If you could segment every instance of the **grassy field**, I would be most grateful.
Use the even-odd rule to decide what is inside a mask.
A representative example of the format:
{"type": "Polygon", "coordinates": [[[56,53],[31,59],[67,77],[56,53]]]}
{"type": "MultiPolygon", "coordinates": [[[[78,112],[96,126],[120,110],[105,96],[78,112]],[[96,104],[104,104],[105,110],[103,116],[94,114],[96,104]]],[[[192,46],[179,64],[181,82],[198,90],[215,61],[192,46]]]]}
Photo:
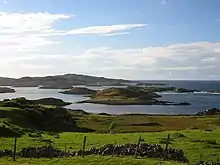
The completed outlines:
{"type": "MultiPolygon", "coordinates": [[[[172,134],[171,135],[171,142],[170,147],[178,148],[183,149],[184,153],[191,163],[194,163],[200,160],[200,159],[208,161],[215,161],[220,158],[220,131],[212,131],[190,130],[185,130],[177,132],[184,136],[178,136],[175,131],[162,132],[148,133],[133,133],[111,134],[87,133],[72,133],[70,132],[60,133],[59,136],[55,135],[48,135],[44,134],[42,137],[36,138],[31,138],[26,135],[18,139],[18,150],[24,147],[31,146],[41,146],[47,144],[48,139],[52,140],[52,145],[57,148],[64,150],[65,144],[67,145],[67,150],[78,150],[82,148],[83,137],[87,135],[87,142],[86,147],[87,149],[95,146],[99,147],[105,144],[117,144],[132,143],[136,143],[139,136],[143,137],[145,143],[154,143],[158,144],[166,138],[168,133],[172,134]]],[[[45,160],[44,163],[48,162],[48,164],[55,164],[55,162],[62,164],[67,164],[71,161],[71,163],[77,163],[78,160],[82,165],[84,161],[85,162],[89,162],[91,164],[104,164],[101,162],[95,161],[100,159],[104,161],[105,159],[108,164],[115,164],[113,163],[118,162],[117,164],[154,164],[160,162],[160,160],[145,159],[141,158],[139,159],[118,157],[116,158],[104,157],[90,156],[81,161],[81,158],[76,157],[72,158],[65,158],[49,160],[45,160]]],[[[0,143],[1,148],[7,149],[12,149],[13,139],[11,138],[1,138],[0,143]]],[[[18,164],[24,162],[28,165],[29,159],[18,158],[18,164]]],[[[30,161],[34,164],[40,163],[43,159],[34,159],[30,161]]],[[[11,162],[6,158],[2,158],[4,159],[0,159],[0,163],[5,163],[11,162]]],[[[166,163],[175,164],[172,162],[168,162],[166,163]]],[[[163,146],[166,144],[160,144],[163,146]]]]}
{"type": "MultiPolygon", "coordinates": [[[[51,107],[45,107],[41,110],[35,111],[40,113],[42,118],[35,118],[39,116],[30,110],[31,114],[35,114],[32,118],[37,120],[34,122],[27,116],[23,113],[22,109],[7,107],[0,107],[0,128],[11,130],[22,130],[25,134],[18,138],[17,149],[18,151],[25,147],[48,145],[48,141],[52,141],[52,146],[59,149],[64,150],[66,145],[68,151],[78,150],[82,149],[83,137],[87,136],[86,150],[92,147],[100,147],[106,144],[114,144],[137,143],[137,141],[140,136],[144,139],[144,143],[160,144],[164,147],[165,146],[164,142],[168,134],[171,134],[170,147],[182,149],[192,165],[199,160],[212,161],[220,159],[220,116],[173,116],[133,114],[127,115],[89,114],[83,111],[71,111],[64,109],[56,110],[51,107]],[[40,133],[33,129],[39,124],[44,122],[45,129],[49,126],[62,128],[67,126],[69,121],[73,123],[71,126],[88,128],[94,130],[94,133],[65,132],[60,131],[54,132],[45,131],[40,133]],[[67,115],[68,118],[63,118],[63,115],[67,115]],[[110,135],[110,131],[116,132],[110,135]],[[46,117],[45,110],[48,115],[46,117]],[[29,130],[28,134],[25,130],[29,130]]],[[[18,158],[16,162],[12,162],[10,158],[5,157],[0,159],[0,165],[13,164],[17,165],[26,164],[92,164],[97,165],[101,164],[118,165],[137,164],[135,165],[154,164],[176,164],[180,165],[182,163],[172,162],[166,162],[157,159],[141,158],[136,159],[132,157],[113,157],[87,156],[83,159],[80,157],[53,159],[32,159],[18,158]]],[[[0,133],[0,150],[13,148],[14,139],[3,137],[2,130],[0,133]]]]}
{"type": "Polygon", "coordinates": [[[54,159],[50,160],[52,159],[27,159],[21,158],[14,162],[9,159],[6,158],[0,159],[0,165],[30,165],[28,164],[37,165],[184,165],[184,164],[176,162],[170,162],[152,159],[148,159],[140,158],[136,159],[131,157],[122,158],[114,157],[103,157],[93,156],[89,156],[84,158],[78,157],[70,158],[54,159]]]}
{"type": "Polygon", "coordinates": [[[217,116],[161,116],[151,116],[142,114],[140,115],[111,115],[113,116],[105,115],[78,115],[74,114],[78,126],[89,128],[96,130],[96,132],[106,132],[113,131],[118,133],[139,132],[151,132],[172,131],[176,131],[188,129],[203,129],[201,130],[210,129],[219,129],[220,127],[220,118],[217,116]]]}

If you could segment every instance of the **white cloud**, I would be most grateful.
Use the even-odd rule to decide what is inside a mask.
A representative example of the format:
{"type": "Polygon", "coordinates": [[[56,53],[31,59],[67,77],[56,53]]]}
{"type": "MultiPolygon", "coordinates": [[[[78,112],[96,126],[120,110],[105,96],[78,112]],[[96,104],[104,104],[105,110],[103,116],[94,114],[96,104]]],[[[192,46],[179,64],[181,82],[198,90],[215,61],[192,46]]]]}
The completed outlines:
{"type": "Polygon", "coordinates": [[[70,31],[69,31],[65,34],[80,35],[104,35],[108,36],[121,34],[124,33],[125,34],[129,33],[126,31],[133,29],[139,28],[143,28],[147,26],[148,25],[142,24],[121,24],[123,25],[118,25],[102,26],[94,26],[77,29],[74,29],[70,31]],[[122,33],[118,33],[118,32],[122,32],[122,33]]]}
{"type": "Polygon", "coordinates": [[[65,19],[69,19],[75,15],[58,14],[44,13],[40,12],[36,13],[10,13],[0,12],[0,52],[6,53],[20,51],[38,51],[40,47],[50,44],[59,43],[51,39],[51,36],[62,35],[94,35],[113,36],[117,35],[128,34],[130,29],[141,28],[147,26],[143,24],[130,24],[120,25],[100,26],[96,26],[76,29],[70,30],[59,30],[54,28],[55,24],[59,23],[59,21],[65,19]]]}
{"type": "Polygon", "coordinates": [[[115,49],[108,47],[95,48],[86,50],[82,53],[76,53],[73,47],[72,52],[61,50],[59,54],[52,54],[53,48],[44,51],[52,44],[58,44],[61,40],[54,40],[52,36],[61,35],[93,35],[110,36],[127,34],[133,29],[147,27],[143,24],[109,25],[111,26],[97,26],[68,30],[59,30],[54,27],[55,24],[64,19],[69,19],[74,16],[62,14],[40,13],[0,13],[0,75],[17,77],[29,75],[37,76],[46,75],[66,73],[82,73],[103,76],[123,78],[148,79],[165,79],[168,77],[171,79],[199,79],[220,78],[220,71],[219,67],[220,59],[220,43],[204,42],[200,42],[177,44],[165,46],[161,46],[126,49],[115,49]]]}
{"type": "Polygon", "coordinates": [[[72,16],[61,14],[39,13],[5,13],[1,12],[0,15],[0,53],[6,53],[8,54],[21,51],[35,51],[39,49],[39,47],[47,45],[56,43],[58,43],[49,38],[50,35],[55,35],[56,33],[60,33],[60,31],[53,28],[53,24],[62,19],[67,19],[71,17],[72,16]]]}
{"type": "Polygon", "coordinates": [[[181,44],[159,47],[148,47],[137,49],[113,49],[106,47],[95,48],[86,50],[84,53],[76,54],[39,54],[29,57],[25,57],[19,60],[12,59],[8,61],[10,65],[14,65],[22,68],[23,74],[30,74],[30,69],[34,74],[39,73],[38,76],[44,74],[44,75],[68,73],[81,73],[102,76],[135,79],[211,79],[218,78],[220,74],[219,66],[220,60],[220,52],[216,52],[215,49],[220,49],[220,43],[200,42],[195,43],[181,44]],[[42,66],[43,70],[34,69],[30,67],[32,65],[42,66]],[[22,64],[27,64],[30,66],[22,66],[22,64]],[[215,60],[211,59],[215,56],[215,60]],[[195,49],[198,51],[191,51],[195,49]]]}

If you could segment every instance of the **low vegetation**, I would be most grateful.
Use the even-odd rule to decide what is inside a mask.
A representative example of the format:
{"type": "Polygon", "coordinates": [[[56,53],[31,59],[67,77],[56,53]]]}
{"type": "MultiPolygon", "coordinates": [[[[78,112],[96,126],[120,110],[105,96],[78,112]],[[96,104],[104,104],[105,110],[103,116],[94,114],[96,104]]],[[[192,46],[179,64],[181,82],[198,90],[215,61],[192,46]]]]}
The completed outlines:
{"type": "MultiPolygon", "coordinates": [[[[178,148],[183,150],[185,155],[192,165],[201,160],[208,161],[217,161],[220,157],[220,143],[219,139],[220,133],[220,120],[218,115],[207,115],[177,116],[155,115],[132,114],[122,115],[112,115],[104,113],[98,114],[90,114],[81,110],[70,110],[54,105],[45,105],[22,98],[2,101],[0,107],[0,150],[8,149],[12,150],[12,145],[14,141],[13,137],[19,136],[18,140],[17,151],[21,151],[22,148],[29,147],[45,146],[50,142],[56,149],[71,151],[82,149],[83,137],[87,135],[86,149],[94,147],[100,147],[106,144],[119,144],[136,143],[140,136],[144,139],[143,143],[154,144],[159,144],[165,148],[167,135],[171,134],[169,142],[169,146],[173,148],[178,148]]],[[[120,157],[98,156],[86,156],[84,159],[80,157],[44,159],[40,159],[18,158],[16,162],[12,162],[10,157],[4,157],[0,159],[0,165],[7,164],[55,164],[118,164],[173,164],[182,165],[184,164],[172,161],[165,161],[161,159],[139,158],[118,156],[120,157]]]]}
{"type": "Polygon", "coordinates": [[[134,86],[130,86],[126,88],[111,88],[105,89],[94,94],[89,99],[77,102],[80,103],[91,103],[98,104],[117,105],[180,105],[184,106],[187,105],[191,105],[191,104],[187,102],[173,103],[173,102],[157,100],[157,98],[162,97],[156,93],[154,92],[158,92],[164,90],[168,90],[168,86],[164,89],[155,87],[142,87],[134,86]]]}

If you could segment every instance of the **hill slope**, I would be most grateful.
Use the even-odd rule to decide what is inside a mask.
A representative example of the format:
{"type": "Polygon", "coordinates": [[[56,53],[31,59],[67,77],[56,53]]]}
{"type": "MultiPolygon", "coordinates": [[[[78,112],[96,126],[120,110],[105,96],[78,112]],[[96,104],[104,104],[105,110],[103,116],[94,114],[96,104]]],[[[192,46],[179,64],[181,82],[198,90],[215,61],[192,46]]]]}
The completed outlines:
{"type": "Polygon", "coordinates": [[[34,86],[32,87],[40,86],[51,87],[51,86],[55,88],[62,88],[69,87],[75,85],[121,85],[121,83],[126,83],[130,81],[126,80],[120,79],[115,79],[100,77],[90,76],[86,75],[72,74],[66,74],[64,75],[60,75],[41,77],[24,77],[17,79],[12,78],[8,78],[0,77],[0,86],[10,86],[25,87],[34,86]]]}

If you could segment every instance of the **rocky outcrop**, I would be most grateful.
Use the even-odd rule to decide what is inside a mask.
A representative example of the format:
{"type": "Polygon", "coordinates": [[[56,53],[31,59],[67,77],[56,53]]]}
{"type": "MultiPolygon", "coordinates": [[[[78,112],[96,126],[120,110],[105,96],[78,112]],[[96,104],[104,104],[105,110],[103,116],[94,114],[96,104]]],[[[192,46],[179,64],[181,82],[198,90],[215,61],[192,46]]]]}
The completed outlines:
{"type": "Polygon", "coordinates": [[[74,87],[69,90],[65,91],[58,92],[60,93],[65,94],[75,94],[84,95],[88,95],[93,94],[97,92],[98,91],[90,89],[83,87],[74,87]]]}
{"type": "Polygon", "coordinates": [[[194,90],[182,88],[177,88],[175,91],[175,92],[180,93],[192,93],[196,91],[194,90]]]}
{"type": "Polygon", "coordinates": [[[5,87],[0,87],[0,93],[15,93],[15,90],[11,88],[5,87]]]}
{"type": "Polygon", "coordinates": [[[197,115],[220,115],[220,108],[211,108],[209,109],[208,109],[202,112],[198,112],[197,115]]]}

